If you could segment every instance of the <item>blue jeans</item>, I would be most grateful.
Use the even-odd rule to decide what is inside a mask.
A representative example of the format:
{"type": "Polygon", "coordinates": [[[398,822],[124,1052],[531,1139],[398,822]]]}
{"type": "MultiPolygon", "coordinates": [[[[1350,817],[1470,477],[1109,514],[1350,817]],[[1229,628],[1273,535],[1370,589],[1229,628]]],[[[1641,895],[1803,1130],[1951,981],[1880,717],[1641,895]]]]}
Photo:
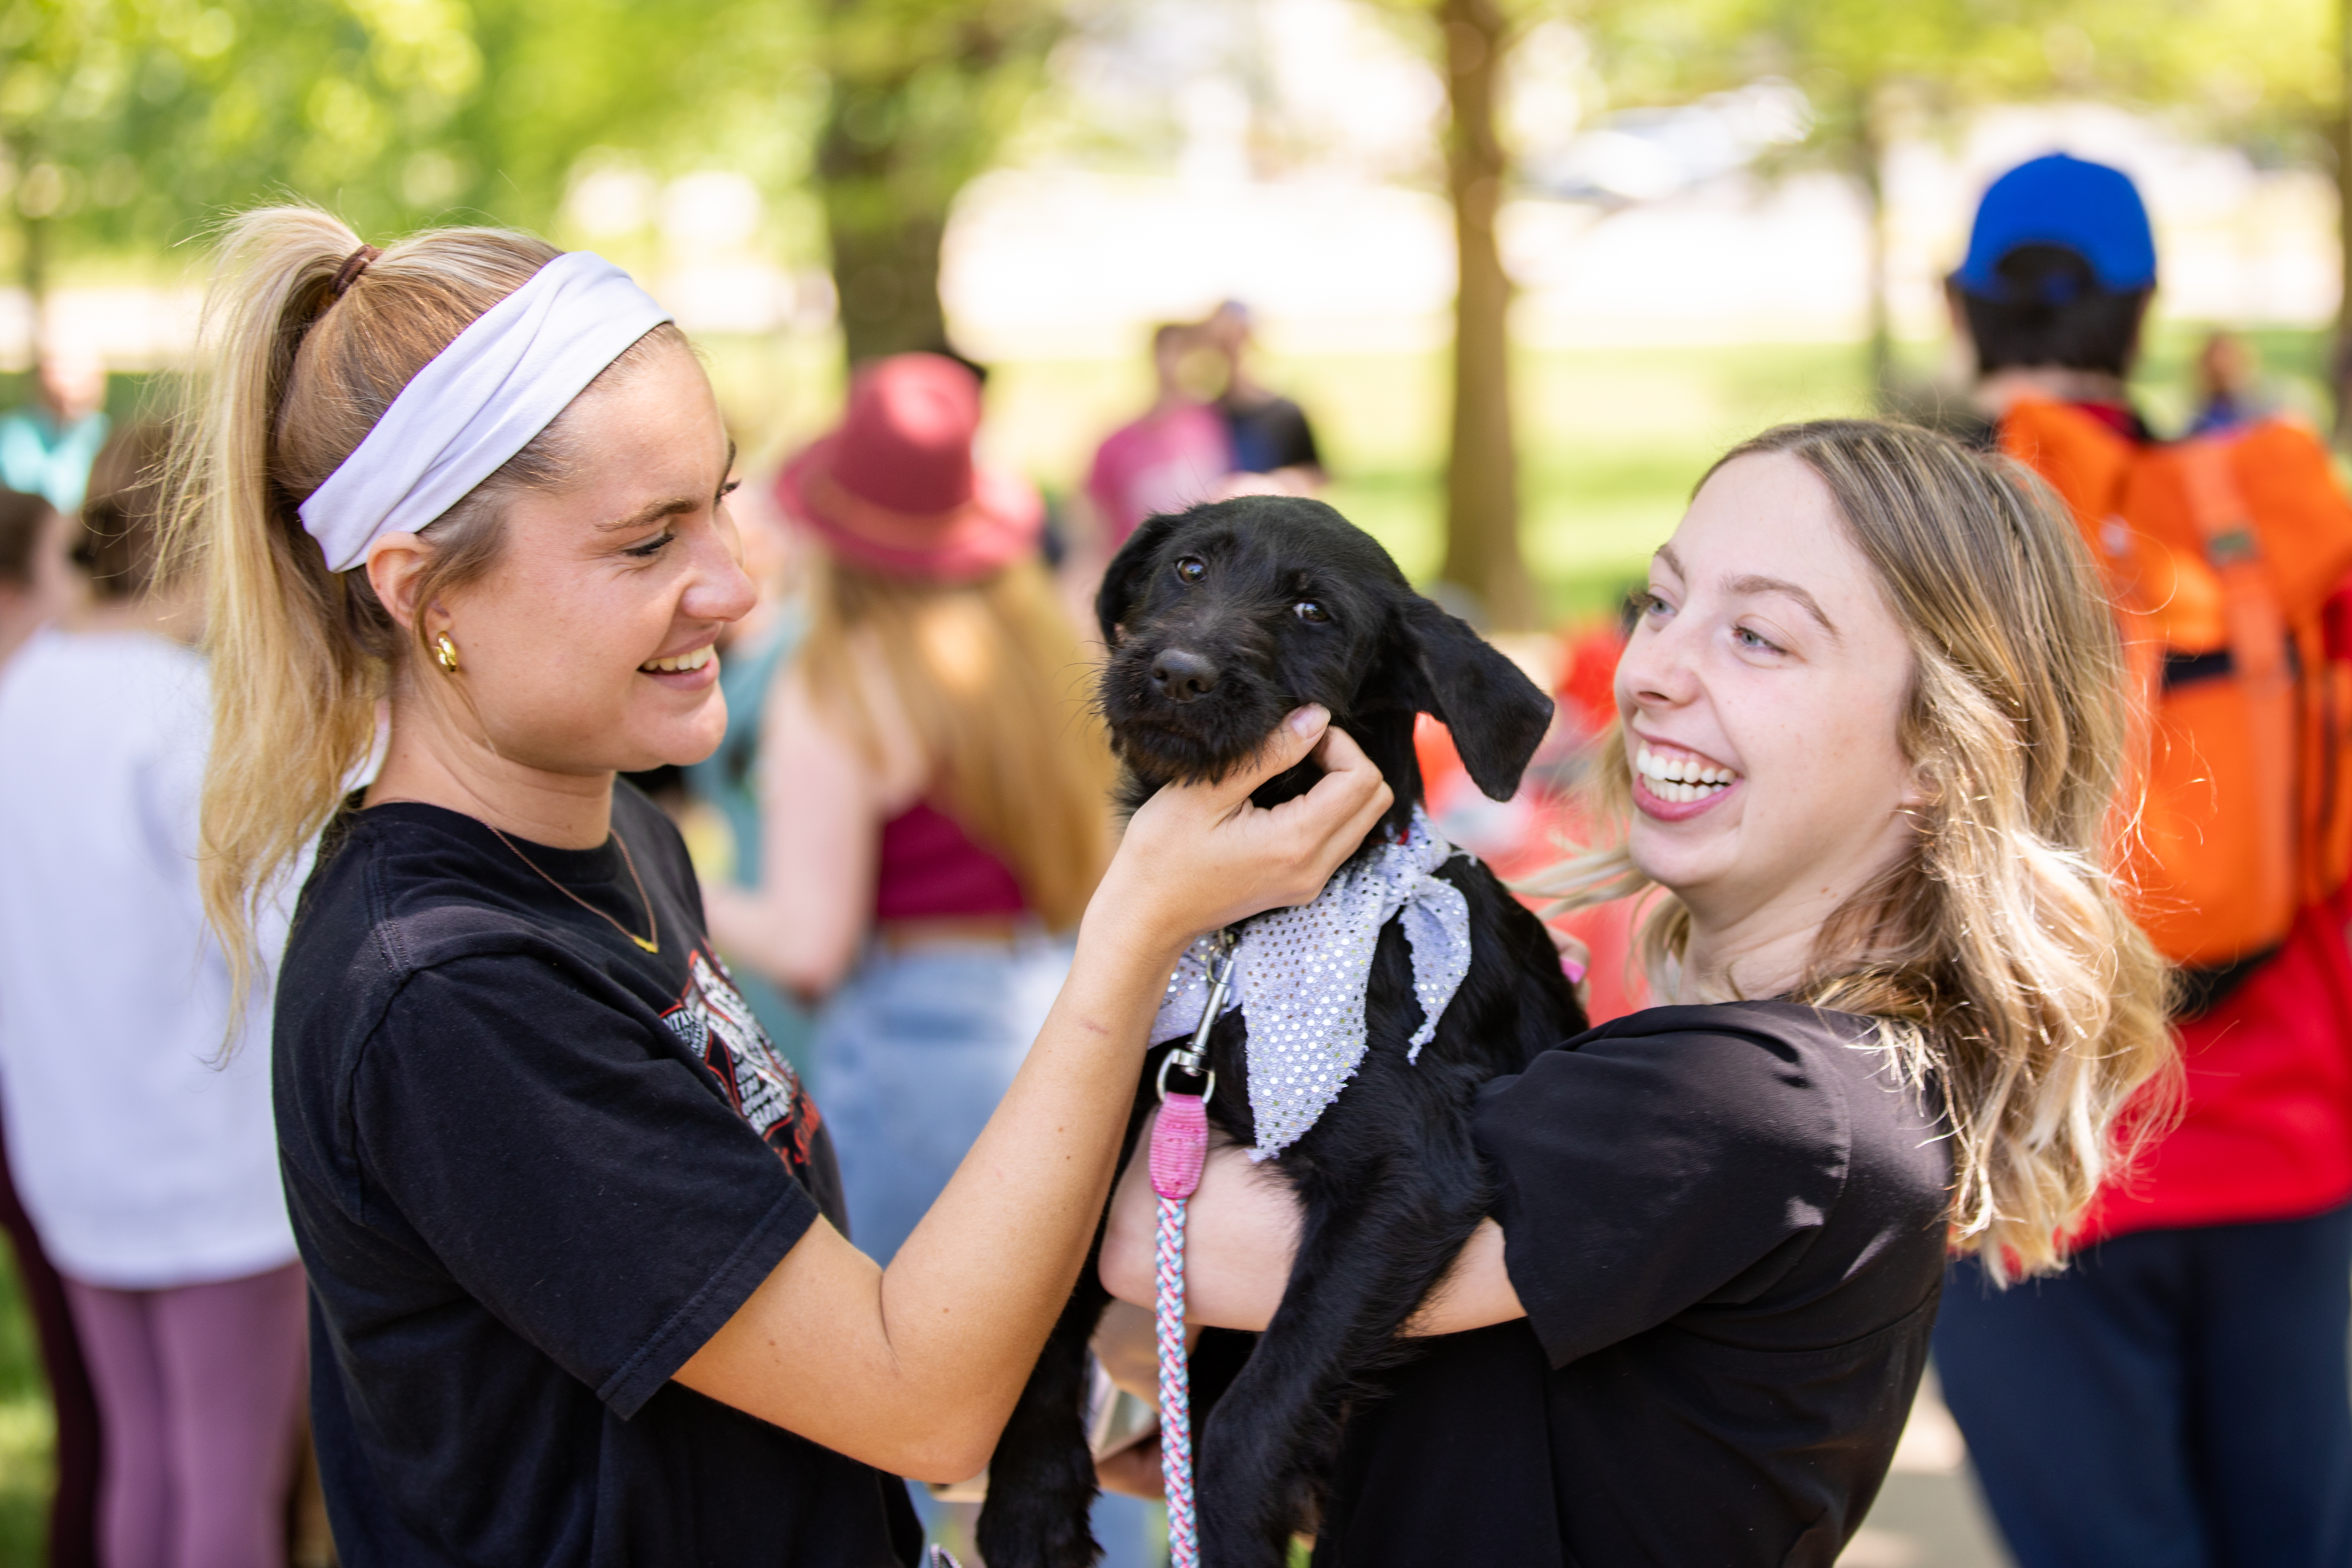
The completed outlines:
{"type": "Polygon", "coordinates": [[[820,1014],[813,1047],[823,1106],[840,1164],[855,1243],[886,1266],[940,1193],[1009,1087],[1068,971],[1071,942],[1030,933],[1010,943],[976,941],[935,943],[895,953],[877,942],[820,1014]]]}
{"type": "Polygon", "coordinates": [[[1946,1398],[1965,1436],[1990,1507],[2021,1568],[2340,1568],[2352,1562],[2352,1376],[2347,1375],[2347,1328],[2352,1328],[2352,1206],[2306,1219],[2147,1231],[2112,1238],[2078,1256],[2063,1275],[1992,1292],[1973,1259],[1951,1269],[1936,1332],[1935,1352],[1946,1398]]]}
{"type": "MultiPolygon", "coordinates": [[[[822,1108],[838,1157],[855,1243],[886,1266],[942,1191],[1009,1086],[1067,974],[1074,942],[1033,932],[1010,942],[940,942],[894,953],[877,942],[817,1018],[814,1052],[822,1108]]],[[[1093,1513],[1095,1533],[1107,1548],[1102,1568],[1145,1568],[1150,1508],[1139,1500],[1105,1496],[1093,1513]]],[[[933,1502],[925,1488],[911,1488],[919,1510],[935,1533],[950,1508],[968,1536],[972,1509],[933,1502]]]]}

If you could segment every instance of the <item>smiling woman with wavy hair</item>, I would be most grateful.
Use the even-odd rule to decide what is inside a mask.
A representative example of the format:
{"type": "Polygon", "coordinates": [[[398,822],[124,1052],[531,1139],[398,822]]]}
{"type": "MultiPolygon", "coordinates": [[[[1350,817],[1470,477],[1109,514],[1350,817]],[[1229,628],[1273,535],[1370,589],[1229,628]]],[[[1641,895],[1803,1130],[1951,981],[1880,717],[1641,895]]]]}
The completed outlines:
{"type": "MultiPolygon", "coordinates": [[[[2030,471],[1914,428],[1857,421],[1780,426],[1734,448],[1709,473],[1747,457],[1781,452],[1800,459],[1822,479],[1902,626],[1913,665],[1899,740],[1918,777],[1912,847],[1822,920],[1793,998],[1874,1017],[1908,1078],[1943,1096],[1955,1149],[1953,1240],[2002,1282],[2059,1266],[2064,1237],[2122,1156],[2116,1122],[2124,1101],[2170,1062],[2164,964],[2130,917],[2117,872],[2129,713],[2120,644],[2076,532],[2030,471]]],[[[1523,889],[1575,907],[1657,886],[1626,842],[1538,873],[1523,889]]],[[[1693,911],[1667,889],[1643,930],[1643,955],[1667,994],[1739,983],[1730,972],[1688,975],[1693,911]]],[[[1632,820],[1633,777],[1620,728],[1595,771],[1602,820],[1632,820]]]]}
{"type": "MultiPolygon", "coordinates": [[[[2118,1117],[2169,1061],[2163,966],[2129,917],[2111,868],[2129,717],[2118,637],[2077,534],[2021,471],[1920,429],[1838,420],[1768,430],[1714,466],[1652,569],[1615,680],[1620,723],[1599,764],[1601,817],[1623,837],[1537,877],[1530,889],[1570,906],[1657,889],[1643,943],[1661,1005],[1601,1026],[1484,1089],[1473,1131],[1496,1184],[1495,1207],[1412,1327],[1421,1352],[1351,1407],[1316,1557],[1356,1568],[1438,1561],[1768,1563],[1830,1568],[1884,1478],[1925,1362],[1949,1247],[1980,1252],[2000,1278],[2048,1270],[2116,1153],[2118,1117]]],[[[1193,1315],[1213,1326],[1262,1328],[1281,1300],[1297,1231],[1288,1191],[1228,1150],[1213,1154],[1191,1217],[1187,1267],[1193,1315]]],[[[1104,1252],[1113,1292],[1149,1299],[1150,1210],[1129,1172],[1104,1252]]]]}

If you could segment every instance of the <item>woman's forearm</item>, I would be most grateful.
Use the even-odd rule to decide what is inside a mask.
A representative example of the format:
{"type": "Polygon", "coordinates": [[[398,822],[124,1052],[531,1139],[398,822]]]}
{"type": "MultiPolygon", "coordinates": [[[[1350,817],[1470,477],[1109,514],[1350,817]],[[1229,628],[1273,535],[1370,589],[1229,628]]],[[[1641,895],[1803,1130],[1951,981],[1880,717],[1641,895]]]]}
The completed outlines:
{"type": "Polygon", "coordinates": [[[1313,735],[1292,732],[1244,777],[1163,794],[1139,810],[1084,921],[1070,976],[1012,1088],[940,1199],[884,1273],[825,1226],[808,1235],[677,1376],[689,1386],[871,1464],[927,1479],[957,1479],[981,1468],[1075,1281],[1108,1190],[1148,1034],[1170,970],[1192,935],[1260,910],[1307,900],[1387,806],[1388,790],[1358,749],[1336,733],[1320,751],[1328,773],[1309,795],[1267,812],[1246,804],[1255,782],[1297,762],[1313,735]]]}
{"type": "Polygon", "coordinates": [[[1481,1219],[1447,1273],[1401,1331],[1407,1336],[1432,1336],[1462,1332],[1527,1316],[1506,1268],[1504,1231],[1492,1217],[1481,1219]]]}
{"type": "MultiPolygon", "coordinates": [[[[1196,1325],[1258,1331],[1266,1328],[1286,1289],[1300,1237],[1300,1211],[1295,1192],[1273,1168],[1251,1163],[1244,1148],[1221,1142],[1212,1148],[1199,1188],[1187,1206],[1185,1262],[1187,1321],[1196,1325]]],[[[1149,1123],[1118,1184],[1098,1267],[1105,1288],[1118,1299],[1149,1310],[1154,1302],[1157,1201],[1149,1183],[1148,1162],[1149,1123]]]]}
{"type": "MultiPolygon", "coordinates": [[[[1000,1110],[882,1279],[884,1321],[915,1326],[917,1332],[898,1336],[912,1384],[968,1415],[984,1447],[991,1447],[1077,1278],[1115,1174],[1119,1142],[1139,1076],[1149,1026],[1184,939],[1155,949],[1088,952],[1088,933],[1081,932],[1078,964],[1000,1110]],[[967,1295],[974,1279],[989,1280],[990,1311],[971,1313],[967,1295]]],[[[976,1472],[976,1462],[945,1479],[976,1472]]]]}
{"type": "Polygon", "coordinates": [[[938,1201],[884,1271],[825,1225],[810,1233],[678,1376],[689,1386],[886,1468],[928,1479],[959,1480],[980,1469],[1076,1278],[1110,1182],[1127,1109],[1132,1102],[1150,1022],[1183,938],[1148,938],[1093,922],[1083,927],[1069,978],[1007,1094],[938,1201]],[[813,1378],[814,1367],[844,1375],[813,1378]]]}
{"type": "MultiPolygon", "coordinates": [[[[1301,1232],[1301,1214],[1296,1194],[1274,1170],[1250,1162],[1242,1147],[1223,1144],[1213,1150],[1186,1216],[1186,1320],[1194,1325],[1260,1331],[1268,1327],[1288,1287],[1301,1232]]],[[[1491,1218],[1481,1221],[1446,1275],[1400,1331],[1413,1337],[1460,1332],[1526,1315],[1506,1268],[1502,1230],[1491,1218]]],[[[1139,1145],[1116,1192],[1099,1266],[1104,1287],[1116,1298],[1147,1308],[1153,1304],[1157,1213],[1139,1145]]]]}

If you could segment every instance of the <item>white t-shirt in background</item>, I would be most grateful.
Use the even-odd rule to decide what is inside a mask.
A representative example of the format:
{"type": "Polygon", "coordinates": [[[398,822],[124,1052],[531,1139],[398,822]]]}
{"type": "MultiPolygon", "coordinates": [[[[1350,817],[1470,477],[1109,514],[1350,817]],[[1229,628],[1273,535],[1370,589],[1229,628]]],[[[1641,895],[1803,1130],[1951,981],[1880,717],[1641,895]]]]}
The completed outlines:
{"type": "Polygon", "coordinates": [[[224,1062],[230,988],[226,961],[204,920],[197,883],[197,811],[210,719],[205,666],[194,652],[145,632],[38,632],[0,672],[0,1096],[13,1173],[23,1202],[59,1271],[91,1285],[151,1289],[243,1277],[283,1266],[296,1256],[280,1186],[270,1101],[270,983],[284,939],[283,913],[257,936],[267,964],[224,1062]]]}

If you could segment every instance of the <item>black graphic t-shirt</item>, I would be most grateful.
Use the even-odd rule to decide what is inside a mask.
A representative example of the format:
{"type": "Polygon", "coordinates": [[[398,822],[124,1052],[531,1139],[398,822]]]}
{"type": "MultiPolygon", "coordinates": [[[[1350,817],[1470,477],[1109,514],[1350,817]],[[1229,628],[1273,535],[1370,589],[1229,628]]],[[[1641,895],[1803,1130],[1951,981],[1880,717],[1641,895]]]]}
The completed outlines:
{"type": "Polygon", "coordinates": [[[902,1482],[669,1381],[823,1215],[844,1225],[837,1174],[822,1119],[709,948],[698,889],[677,834],[641,794],[618,786],[613,821],[642,875],[648,912],[615,842],[584,852],[504,843],[473,818],[416,803],[347,811],[332,826],[299,907],[279,983],[275,1026],[275,1105],[289,1205],[312,1288],[312,1415],[335,1540],[347,1568],[433,1564],[792,1564],[877,1568],[916,1562],[921,1537],[902,1482]],[[657,923],[658,952],[631,940],[657,923]]]}

